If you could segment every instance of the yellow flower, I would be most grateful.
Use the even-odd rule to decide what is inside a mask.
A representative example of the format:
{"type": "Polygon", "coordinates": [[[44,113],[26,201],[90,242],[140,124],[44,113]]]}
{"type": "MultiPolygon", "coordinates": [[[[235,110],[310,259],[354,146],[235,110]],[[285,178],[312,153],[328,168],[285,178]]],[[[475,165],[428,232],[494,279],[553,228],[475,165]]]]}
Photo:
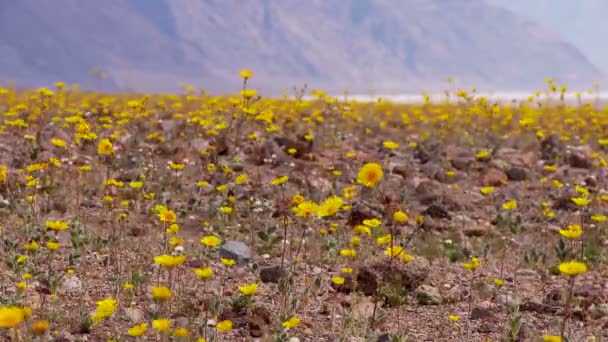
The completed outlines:
{"type": "Polygon", "coordinates": [[[496,286],[500,287],[504,285],[504,281],[502,279],[496,278],[492,280],[494,281],[493,282],[496,286]]]}
{"type": "Polygon", "coordinates": [[[114,150],[112,142],[109,139],[105,138],[100,140],[97,151],[99,155],[109,156],[114,154],[114,150]]]}
{"type": "Polygon", "coordinates": [[[354,257],[357,255],[357,251],[354,249],[344,249],[340,250],[340,255],[346,257],[354,257]]]}
{"type": "Polygon", "coordinates": [[[243,173],[235,178],[235,184],[240,185],[247,183],[248,179],[248,175],[243,173]]]}
{"type": "Polygon", "coordinates": [[[179,225],[175,223],[173,223],[165,230],[165,234],[170,235],[174,235],[178,233],[180,228],[179,229],[179,225]]]}
{"type": "Polygon", "coordinates": [[[133,181],[129,183],[129,187],[133,189],[139,189],[143,187],[143,182],[139,181],[133,181]]]}
{"type": "Polygon", "coordinates": [[[333,276],[332,278],[332,282],[337,285],[343,285],[345,281],[345,278],[338,276],[333,276]]]}
{"type": "Polygon", "coordinates": [[[256,294],[258,288],[258,284],[256,283],[251,284],[242,286],[238,286],[239,291],[244,295],[248,296],[252,296],[256,294]]]}
{"type": "Polygon", "coordinates": [[[16,261],[17,261],[18,264],[22,264],[26,261],[28,260],[28,256],[24,255],[22,255],[18,257],[16,261]]]}
{"type": "Polygon", "coordinates": [[[480,192],[481,194],[486,196],[492,194],[494,192],[495,188],[491,186],[487,186],[489,187],[482,187],[480,190],[480,192]]]}
{"type": "MultiPolygon", "coordinates": [[[[351,238],[351,245],[355,246],[359,246],[360,244],[361,239],[359,237],[355,236],[351,238]]],[[[367,228],[366,226],[365,228],[367,228]]]]}
{"type": "Polygon", "coordinates": [[[570,199],[574,202],[577,206],[582,207],[586,206],[592,202],[592,200],[586,198],[580,197],[574,197],[570,199]]]}
{"type": "Polygon", "coordinates": [[[4,183],[7,178],[7,170],[6,166],[2,165],[1,167],[0,165],[0,183],[4,183]]]}
{"type": "Polygon", "coordinates": [[[179,327],[175,329],[173,333],[173,336],[178,337],[186,337],[190,334],[189,333],[187,329],[188,328],[183,327],[179,327]]]}
{"type": "Polygon", "coordinates": [[[243,97],[248,99],[254,97],[256,94],[257,93],[256,90],[252,89],[244,89],[240,92],[243,97]]]}
{"type": "Polygon", "coordinates": [[[375,163],[367,163],[359,170],[357,180],[358,183],[368,187],[374,187],[383,177],[383,172],[382,168],[379,164],[375,163]]]}
{"type": "Polygon", "coordinates": [[[158,215],[159,218],[161,222],[174,223],[176,220],[176,215],[172,210],[164,209],[166,210],[161,210],[158,215]]]}
{"type": "Polygon", "coordinates": [[[399,144],[393,141],[384,141],[383,144],[384,147],[390,150],[394,150],[399,148],[399,144]]]}
{"type": "Polygon", "coordinates": [[[576,239],[580,237],[582,235],[583,231],[581,226],[577,224],[571,224],[565,229],[561,229],[559,230],[559,234],[569,239],[576,239]]]}
{"type": "Polygon", "coordinates": [[[357,192],[357,188],[355,185],[351,185],[351,186],[346,187],[343,189],[344,197],[347,199],[351,199],[355,196],[357,192]]]}
{"type": "Polygon", "coordinates": [[[321,217],[326,217],[331,216],[337,213],[341,208],[344,203],[342,198],[338,196],[334,196],[327,199],[319,205],[319,207],[317,211],[317,215],[321,217]]]}
{"type": "Polygon", "coordinates": [[[236,264],[236,260],[227,258],[220,258],[221,263],[225,266],[228,267],[232,266],[232,265],[236,264]]]}
{"type": "Polygon", "coordinates": [[[386,255],[393,258],[401,256],[404,252],[404,251],[403,247],[399,246],[393,246],[385,249],[385,255],[386,255]]]}
{"type": "Polygon", "coordinates": [[[223,320],[217,324],[216,329],[221,332],[228,332],[233,329],[232,328],[233,324],[232,321],[228,320],[223,320]]]}
{"type": "Polygon", "coordinates": [[[302,217],[312,215],[317,213],[319,209],[318,205],[312,201],[303,201],[296,206],[298,207],[294,207],[292,210],[297,216],[302,217]]]}
{"type": "Polygon", "coordinates": [[[39,245],[35,242],[37,241],[31,241],[31,242],[24,245],[24,248],[29,251],[35,251],[39,249],[39,245]]]}
{"type": "Polygon", "coordinates": [[[356,225],[353,229],[356,234],[363,235],[371,235],[371,231],[370,228],[364,225],[356,225]]]}
{"type": "Polygon", "coordinates": [[[559,264],[558,268],[561,273],[567,275],[572,276],[576,276],[587,272],[588,269],[586,264],[581,262],[575,261],[570,261],[568,262],[563,262],[559,264]]]}
{"type": "Polygon", "coordinates": [[[50,229],[56,231],[60,231],[64,230],[68,228],[68,222],[56,220],[57,221],[47,221],[45,222],[45,226],[50,229]]]}
{"type": "Polygon", "coordinates": [[[174,256],[164,254],[166,255],[155,256],[154,260],[155,263],[165,267],[168,268],[172,268],[176,266],[180,265],[184,263],[186,259],[186,257],[182,255],[174,256]]]}
{"type": "Polygon", "coordinates": [[[391,234],[387,234],[376,238],[376,242],[378,245],[389,244],[392,240],[393,238],[391,234]]]}
{"type": "Polygon", "coordinates": [[[606,221],[608,217],[605,215],[594,215],[590,217],[595,222],[604,222],[606,221]]]}
{"type": "Polygon", "coordinates": [[[96,311],[92,318],[95,322],[99,322],[103,319],[110,317],[115,311],[118,305],[116,300],[112,298],[106,298],[96,303],[97,305],[96,311]]]}
{"type": "Polygon", "coordinates": [[[16,287],[19,292],[23,292],[27,290],[27,283],[23,282],[19,282],[16,286],[16,287]]]}
{"type": "Polygon", "coordinates": [[[589,196],[589,190],[586,188],[582,187],[578,185],[575,186],[575,191],[581,195],[584,196],[589,196]]]}
{"type": "Polygon", "coordinates": [[[125,283],[123,286],[123,287],[125,290],[129,290],[133,289],[134,285],[131,283],[125,283]]]}
{"type": "Polygon", "coordinates": [[[395,222],[402,224],[406,224],[408,222],[409,218],[407,214],[400,210],[393,214],[393,218],[395,222]]]}
{"type": "Polygon", "coordinates": [[[556,172],[557,170],[557,166],[553,165],[544,165],[543,168],[544,171],[551,172],[556,172]]]}
{"type": "Polygon", "coordinates": [[[288,176],[282,176],[277,178],[276,178],[271,181],[271,184],[276,186],[281,185],[287,182],[289,178],[288,176]]]}
{"type": "Polygon", "coordinates": [[[375,228],[379,227],[382,223],[383,222],[376,218],[371,218],[373,219],[367,219],[363,220],[363,224],[371,228],[375,228]]]}
{"type": "Polygon", "coordinates": [[[88,172],[92,171],[92,167],[89,165],[82,165],[84,166],[79,166],[78,169],[79,171],[84,172],[88,172]]]}
{"type": "Polygon", "coordinates": [[[211,278],[213,275],[213,270],[209,267],[205,267],[207,268],[198,268],[193,270],[193,271],[197,277],[198,276],[201,279],[205,280],[211,278]]]}
{"type": "Polygon", "coordinates": [[[143,322],[144,323],[134,325],[130,327],[128,331],[128,335],[134,337],[138,337],[143,335],[147,332],[148,328],[148,327],[147,323],[143,322]]]}
{"type": "Polygon", "coordinates": [[[506,202],[502,206],[504,210],[512,210],[517,208],[517,201],[515,200],[510,200],[506,202]]]}
{"type": "Polygon", "coordinates": [[[562,342],[562,338],[560,336],[552,335],[543,335],[543,342],[562,342]]]}
{"type": "Polygon", "coordinates": [[[24,319],[24,315],[22,309],[18,307],[14,306],[9,307],[3,306],[0,309],[0,328],[10,329],[15,327],[19,325],[24,319]]]}
{"type": "Polygon", "coordinates": [[[470,263],[461,263],[462,267],[470,271],[474,271],[476,269],[480,266],[480,262],[478,258],[476,257],[472,257],[470,263]]]}
{"type": "Polygon", "coordinates": [[[65,147],[67,143],[63,140],[58,138],[52,138],[50,141],[52,145],[59,148],[63,148],[65,147]]]}
{"type": "Polygon", "coordinates": [[[39,336],[44,335],[48,329],[49,328],[49,324],[48,320],[37,320],[39,321],[35,321],[32,327],[32,331],[34,335],[39,336]]]}
{"type": "Polygon", "coordinates": [[[252,77],[253,73],[251,70],[247,69],[241,69],[239,73],[240,77],[246,80],[252,77]]]}
{"type": "Polygon", "coordinates": [[[282,325],[285,328],[291,329],[295,328],[299,325],[301,321],[299,317],[295,316],[292,317],[286,321],[283,322],[282,325]]]}
{"type": "Polygon", "coordinates": [[[170,320],[165,318],[160,318],[162,319],[157,319],[152,321],[152,327],[159,332],[163,333],[170,329],[171,325],[171,321],[170,320]]]}
{"type": "Polygon", "coordinates": [[[450,315],[449,318],[450,321],[455,322],[460,320],[460,317],[457,315],[450,315]]]}
{"type": "Polygon", "coordinates": [[[206,236],[200,239],[200,242],[204,245],[208,247],[213,248],[217,246],[221,243],[222,240],[216,236],[210,235],[208,236],[206,236]]]}
{"type": "Polygon", "coordinates": [[[491,154],[492,153],[488,150],[482,150],[476,154],[476,159],[479,160],[484,160],[489,158],[491,154]]]}
{"type": "Polygon", "coordinates": [[[152,295],[154,299],[162,301],[170,300],[172,298],[172,294],[171,290],[167,287],[163,286],[159,287],[152,287],[152,295]]]}
{"type": "Polygon", "coordinates": [[[181,163],[176,163],[172,162],[169,164],[169,168],[175,171],[179,171],[184,169],[185,167],[185,165],[181,163]]]}
{"type": "Polygon", "coordinates": [[[223,206],[221,207],[220,208],[220,212],[227,214],[231,214],[232,213],[234,209],[231,207],[227,206],[223,206]]]}
{"type": "Polygon", "coordinates": [[[351,274],[353,271],[353,269],[348,267],[344,267],[340,269],[341,272],[345,274],[351,274]]]}

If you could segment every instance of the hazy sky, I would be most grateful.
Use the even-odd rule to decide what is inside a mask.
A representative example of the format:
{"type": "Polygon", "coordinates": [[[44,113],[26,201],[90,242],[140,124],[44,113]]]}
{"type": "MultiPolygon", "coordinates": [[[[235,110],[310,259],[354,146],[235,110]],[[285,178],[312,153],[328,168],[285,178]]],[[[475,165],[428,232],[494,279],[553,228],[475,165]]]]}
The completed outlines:
{"type": "Polygon", "coordinates": [[[608,0],[486,0],[489,2],[501,6],[521,15],[529,17],[557,33],[580,49],[597,67],[608,73],[608,44],[606,44],[606,35],[608,35],[608,0]]]}

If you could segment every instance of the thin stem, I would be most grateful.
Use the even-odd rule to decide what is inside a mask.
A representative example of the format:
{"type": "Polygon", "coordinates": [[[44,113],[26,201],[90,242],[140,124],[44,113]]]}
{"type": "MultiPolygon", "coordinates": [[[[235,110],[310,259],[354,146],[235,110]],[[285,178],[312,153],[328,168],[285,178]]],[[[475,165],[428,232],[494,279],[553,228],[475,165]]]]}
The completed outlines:
{"type": "Polygon", "coordinates": [[[567,300],[565,304],[565,309],[564,316],[562,322],[560,331],[560,335],[562,339],[565,338],[565,331],[567,324],[568,321],[570,317],[570,305],[572,300],[573,294],[573,290],[575,279],[576,278],[572,276],[570,280],[569,289],[567,300]]]}

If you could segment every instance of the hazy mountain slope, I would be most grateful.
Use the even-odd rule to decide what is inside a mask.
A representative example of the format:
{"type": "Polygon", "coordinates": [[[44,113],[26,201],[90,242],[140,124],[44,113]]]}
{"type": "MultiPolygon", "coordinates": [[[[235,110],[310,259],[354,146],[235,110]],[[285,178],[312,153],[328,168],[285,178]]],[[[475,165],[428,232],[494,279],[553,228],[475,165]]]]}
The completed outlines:
{"type": "Polygon", "coordinates": [[[22,0],[0,4],[0,72],[0,81],[15,79],[21,84],[40,84],[60,79],[87,84],[89,70],[96,66],[104,67],[110,76],[105,87],[129,88],[150,91],[175,89],[178,82],[185,81],[218,91],[237,89],[239,81],[235,73],[243,66],[256,71],[255,85],[263,90],[277,92],[283,88],[308,82],[313,86],[336,91],[345,88],[358,92],[374,89],[378,91],[416,91],[436,88],[448,77],[454,77],[463,85],[509,89],[530,89],[540,86],[545,77],[554,77],[568,83],[588,85],[599,78],[597,69],[574,47],[548,31],[503,9],[489,5],[481,0],[280,0],[107,0],[103,2],[68,0],[22,0]]]}
{"type": "Polygon", "coordinates": [[[487,0],[492,4],[506,8],[520,15],[534,20],[556,32],[579,48],[594,64],[604,71],[608,71],[608,45],[604,44],[603,40],[608,32],[608,22],[605,18],[608,13],[608,1],[602,0],[580,0],[576,1],[568,0],[487,0]]]}

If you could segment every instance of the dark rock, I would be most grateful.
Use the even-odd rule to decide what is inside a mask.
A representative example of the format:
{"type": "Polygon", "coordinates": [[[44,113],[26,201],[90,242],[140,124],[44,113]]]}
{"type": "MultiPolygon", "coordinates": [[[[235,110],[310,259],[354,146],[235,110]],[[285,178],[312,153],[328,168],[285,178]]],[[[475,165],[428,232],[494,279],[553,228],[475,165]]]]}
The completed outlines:
{"type": "Polygon", "coordinates": [[[528,172],[526,169],[518,167],[510,167],[506,172],[506,174],[508,178],[508,180],[515,181],[524,181],[528,179],[528,172]]]}
{"type": "Polygon", "coordinates": [[[261,269],[260,272],[260,278],[262,282],[267,283],[278,283],[280,279],[286,276],[286,271],[279,266],[269,266],[271,267],[266,267],[261,269]]]}
{"type": "Polygon", "coordinates": [[[582,152],[575,151],[571,153],[570,153],[568,157],[568,164],[572,167],[577,168],[590,169],[592,166],[592,162],[590,158],[582,153],[582,152]]]}
{"type": "Polygon", "coordinates": [[[496,324],[490,323],[482,323],[479,327],[477,331],[480,333],[482,333],[487,334],[496,332],[497,330],[496,324]]]}
{"type": "Polygon", "coordinates": [[[357,283],[358,289],[366,295],[370,296],[376,294],[378,286],[378,280],[373,272],[366,268],[359,269],[357,276],[357,283]]]}
{"type": "Polygon", "coordinates": [[[494,319],[494,315],[492,313],[488,308],[479,307],[475,307],[471,310],[470,319],[473,320],[490,320],[494,319]]]}
{"type": "Polygon", "coordinates": [[[472,165],[474,161],[474,157],[452,157],[450,161],[451,164],[455,169],[463,171],[467,170],[472,165]]]}
{"type": "Polygon", "coordinates": [[[424,305],[438,305],[442,303],[442,298],[437,288],[429,285],[423,285],[414,291],[419,304],[424,305]]]}
{"type": "Polygon", "coordinates": [[[559,156],[563,148],[563,144],[560,140],[558,136],[554,135],[550,135],[541,141],[541,159],[546,160],[555,160],[555,158],[559,156]]]}
{"type": "Polygon", "coordinates": [[[251,255],[251,251],[249,247],[245,243],[238,241],[227,241],[220,247],[219,252],[220,256],[224,258],[234,259],[240,264],[245,264],[250,261],[251,255]]]}
{"type": "Polygon", "coordinates": [[[437,201],[441,198],[442,192],[442,188],[440,184],[434,181],[421,181],[415,189],[416,197],[420,202],[422,204],[427,205],[437,201]]]}
{"type": "Polygon", "coordinates": [[[384,283],[390,287],[404,289],[409,291],[413,291],[418,288],[427,277],[430,270],[430,263],[426,258],[418,256],[408,264],[398,260],[394,260],[388,263],[385,259],[377,259],[369,262],[360,268],[359,273],[365,274],[365,281],[372,285],[365,288],[365,292],[373,294],[381,280],[384,279],[384,283]]]}
{"type": "Polygon", "coordinates": [[[502,171],[498,169],[494,168],[490,168],[485,170],[481,176],[481,186],[502,186],[506,184],[508,180],[507,175],[502,171]]]}
{"type": "Polygon", "coordinates": [[[449,218],[450,216],[446,208],[445,208],[441,205],[437,204],[433,204],[428,207],[422,213],[423,215],[432,217],[433,218],[449,218]]]}

